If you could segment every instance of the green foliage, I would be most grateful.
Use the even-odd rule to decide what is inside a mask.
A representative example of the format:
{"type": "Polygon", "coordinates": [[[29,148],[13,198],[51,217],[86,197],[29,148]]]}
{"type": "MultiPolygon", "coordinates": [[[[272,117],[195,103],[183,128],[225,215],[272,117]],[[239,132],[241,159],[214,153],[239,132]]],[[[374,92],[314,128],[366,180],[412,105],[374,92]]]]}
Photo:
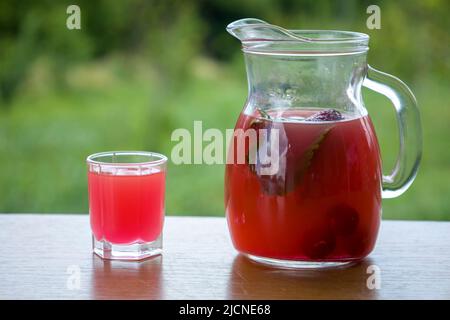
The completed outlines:
{"type": "MultiPolygon", "coordinates": [[[[450,151],[445,144],[450,132],[447,122],[450,117],[448,84],[449,62],[449,2],[445,0],[409,1],[345,1],[283,0],[149,1],[141,0],[119,1],[56,1],[7,0],[0,3],[0,212],[87,212],[85,156],[93,152],[123,149],[141,149],[161,152],[169,155],[174,144],[169,140],[173,129],[182,127],[192,128],[194,120],[203,120],[204,128],[232,128],[245,100],[246,94],[245,70],[238,42],[225,32],[226,24],[239,18],[256,17],[290,28],[307,29],[347,29],[368,33],[371,37],[369,59],[371,65],[404,79],[416,94],[422,111],[424,131],[424,159],[417,180],[404,196],[384,202],[384,216],[388,218],[423,219],[450,219],[450,200],[447,195],[450,176],[450,151]],[[65,27],[66,9],[69,4],[79,4],[82,16],[82,30],[69,30],[65,27]],[[377,3],[381,8],[382,30],[366,30],[366,7],[377,3]]],[[[179,166],[169,165],[167,210],[169,214],[223,215],[223,166],[190,165],[179,166]]],[[[382,147],[385,171],[392,167],[398,146],[395,118],[392,108],[384,97],[365,91],[365,101],[373,118],[382,147]]]]}

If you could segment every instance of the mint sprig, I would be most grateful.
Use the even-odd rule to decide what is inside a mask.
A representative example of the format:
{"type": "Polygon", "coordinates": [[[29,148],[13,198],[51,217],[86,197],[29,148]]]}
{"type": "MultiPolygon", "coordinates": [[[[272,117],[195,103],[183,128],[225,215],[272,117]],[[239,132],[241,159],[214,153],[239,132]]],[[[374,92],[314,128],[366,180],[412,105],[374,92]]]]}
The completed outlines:
{"type": "Polygon", "coordinates": [[[332,127],[327,127],[329,128],[324,129],[321,133],[313,142],[305,152],[301,160],[300,164],[299,169],[296,173],[296,184],[299,184],[308,170],[317,151],[320,147],[321,144],[325,139],[330,131],[332,127]]]}
{"type": "MultiPolygon", "coordinates": [[[[280,175],[266,176],[258,176],[261,188],[264,193],[268,195],[272,195],[283,196],[290,192],[294,191],[302,181],[305,175],[308,171],[319,148],[328,135],[332,127],[328,127],[321,132],[319,136],[315,139],[304,153],[299,162],[298,166],[295,166],[295,172],[286,172],[286,174],[293,174],[293,176],[284,176],[280,175]]],[[[253,173],[258,173],[254,166],[250,168],[253,173]]]]}

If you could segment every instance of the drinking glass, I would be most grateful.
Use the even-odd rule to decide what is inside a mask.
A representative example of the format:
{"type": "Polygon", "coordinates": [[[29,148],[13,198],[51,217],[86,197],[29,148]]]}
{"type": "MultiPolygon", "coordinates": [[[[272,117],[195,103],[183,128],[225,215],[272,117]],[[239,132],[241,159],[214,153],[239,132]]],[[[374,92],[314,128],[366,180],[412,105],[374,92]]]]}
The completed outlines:
{"type": "Polygon", "coordinates": [[[167,157],[158,153],[138,151],[112,151],[93,154],[87,157],[90,223],[92,232],[93,249],[94,253],[105,259],[138,260],[160,254],[162,250],[162,233],[164,220],[165,202],[165,185],[167,157]]]}

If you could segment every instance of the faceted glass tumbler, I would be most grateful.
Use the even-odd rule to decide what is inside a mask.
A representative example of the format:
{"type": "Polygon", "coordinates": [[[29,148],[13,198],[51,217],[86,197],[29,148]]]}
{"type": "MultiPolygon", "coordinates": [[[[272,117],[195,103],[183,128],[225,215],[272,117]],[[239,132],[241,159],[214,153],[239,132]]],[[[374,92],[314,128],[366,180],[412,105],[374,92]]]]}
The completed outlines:
{"type": "Polygon", "coordinates": [[[165,188],[167,157],[163,155],[151,152],[135,151],[114,151],[93,154],[87,157],[88,175],[89,209],[94,253],[105,259],[138,260],[161,254],[162,250],[162,234],[165,210],[165,188]]]}

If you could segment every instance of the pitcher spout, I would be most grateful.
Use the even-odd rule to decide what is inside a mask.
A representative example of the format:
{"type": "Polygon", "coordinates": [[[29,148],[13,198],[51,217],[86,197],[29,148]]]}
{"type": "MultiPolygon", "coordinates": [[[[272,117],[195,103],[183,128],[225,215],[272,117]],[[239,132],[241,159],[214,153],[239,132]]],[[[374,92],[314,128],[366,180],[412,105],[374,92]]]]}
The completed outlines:
{"type": "Polygon", "coordinates": [[[261,41],[301,41],[308,42],[313,40],[308,38],[296,35],[292,32],[281,27],[274,25],[268,23],[262,20],[253,18],[245,18],[233,22],[228,25],[226,29],[229,33],[238,39],[242,42],[261,41]]]}

